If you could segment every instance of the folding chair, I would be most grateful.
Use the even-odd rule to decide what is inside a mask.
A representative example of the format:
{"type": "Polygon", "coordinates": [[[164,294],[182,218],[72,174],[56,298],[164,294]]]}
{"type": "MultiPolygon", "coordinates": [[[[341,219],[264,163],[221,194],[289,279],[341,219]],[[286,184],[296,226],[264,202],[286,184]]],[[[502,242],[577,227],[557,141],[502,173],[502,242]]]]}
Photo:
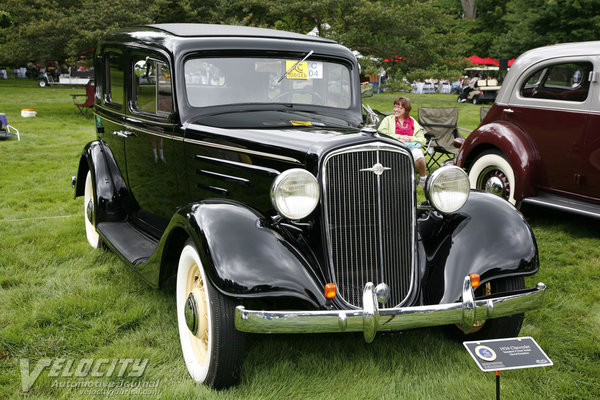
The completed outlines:
{"type": "Polygon", "coordinates": [[[82,115],[87,116],[87,111],[92,108],[94,104],[95,88],[91,83],[85,85],[86,94],[71,94],[74,104],[82,115]],[[81,97],[86,97],[82,104],[75,101],[81,97]]]}
{"type": "Polygon", "coordinates": [[[460,146],[460,141],[454,141],[458,138],[465,139],[458,131],[457,123],[458,121],[458,107],[440,108],[418,107],[418,122],[423,127],[427,141],[426,152],[429,156],[426,167],[429,173],[433,167],[442,165],[445,157],[452,160],[456,155],[460,146]]]}
{"type": "Polygon", "coordinates": [[[17,129],[12,126],[8,124],[6,116],[4,113],[0,113],[0,138],[7,138],[11,136],[15,136],[16,135],[18,139],[18,141],[20,141],[20,137],[19,132],[17,129]]]}

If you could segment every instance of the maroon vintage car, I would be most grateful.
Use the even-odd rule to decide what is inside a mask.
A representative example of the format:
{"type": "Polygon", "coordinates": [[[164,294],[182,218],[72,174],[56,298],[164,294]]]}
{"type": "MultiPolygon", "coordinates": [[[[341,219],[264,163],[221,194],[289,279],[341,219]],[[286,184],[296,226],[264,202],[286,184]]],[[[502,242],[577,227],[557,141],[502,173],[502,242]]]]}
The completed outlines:
{"type": "Polygon", "coordinates": [[[456,164],[468,170],[471,187],[498,194],[517,206],[523,203],[539,204],[600,218],[600,92],[599,82],[600,54],[600,41],[553,45],[528,51],[517,59],[508,73],[495,103],[479,127],[467,138],[456,159],[456,164]]]}

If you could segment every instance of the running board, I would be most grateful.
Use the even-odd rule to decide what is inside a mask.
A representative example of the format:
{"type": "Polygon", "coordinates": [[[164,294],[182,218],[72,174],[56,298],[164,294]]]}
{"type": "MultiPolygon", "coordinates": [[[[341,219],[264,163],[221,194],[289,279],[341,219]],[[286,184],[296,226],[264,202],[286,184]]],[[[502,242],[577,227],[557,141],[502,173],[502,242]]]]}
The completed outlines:
{"type": "Polygon", "coordinates": [[[99,233],[107,243],[111,247],[134,266],[136,266],[147,262],[153,254],[157,247],[158,242],[144,234],[134,226],[127,222],[102,222],[97,225],[97,229],[99,233]]]}
{"type": "Polygon", "coordinates": [[[521,203],[528,204],[538,205],[557,209],[563,211],[577,214],[588,217],[596,218],[600,218],[600,205],[558,195],[544,192],[535,197],[532,197],[523,199],[521,203]]]}

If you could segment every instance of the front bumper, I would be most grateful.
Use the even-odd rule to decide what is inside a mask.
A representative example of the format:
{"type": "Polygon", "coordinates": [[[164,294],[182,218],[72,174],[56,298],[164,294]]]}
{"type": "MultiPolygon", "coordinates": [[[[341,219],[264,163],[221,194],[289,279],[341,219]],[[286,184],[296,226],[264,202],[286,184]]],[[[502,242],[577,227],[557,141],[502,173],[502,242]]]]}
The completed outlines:
{"type": "Polygon", "coordinates": [[[464,279],[462,302],[458,303],[379,309],[373,284],[368,282],[363,291],[363,310],[276,311],[265,311],[247,310],[242,306],[237,307],[235,313],[235,326],[239,331],[255,333],[322,333],[363,332],[366,342],[372,342],[377,332],[383,330],[409,329],[414,328],[455,324],[460,324],[464,332],[468,333],[476,322],[517,314],[541,307],[544,302],[546,285],[538,283],[535,288],[503,296],[489,296],[483,299],[475,300],[469,276],[464,279]]]}

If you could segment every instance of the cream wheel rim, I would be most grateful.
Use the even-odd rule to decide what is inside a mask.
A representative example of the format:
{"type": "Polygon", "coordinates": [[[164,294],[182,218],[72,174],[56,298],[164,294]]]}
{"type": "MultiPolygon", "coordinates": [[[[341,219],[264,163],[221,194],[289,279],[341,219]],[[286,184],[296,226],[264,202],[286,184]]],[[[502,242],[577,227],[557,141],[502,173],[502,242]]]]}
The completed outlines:
{"type": "Polygon", "coordinates": [[[176,294],[178,325],[182,353],[190,376],[196,381],[203,382],[207,379],[212,361],[213,351],[213,341],[211,337],[211,314],[208,283],[197,251],[193,245],[186,245],[182,251],[178,265],[176,294]],[[190,313],[194,321],[191,328],[189,321],[190,313]],[[190,301],[194,303],[190,309],[190,301]]]}
{"type": "Polygon", "coordinates": [[[196,317],[198,325],[197,333],[188,332],[192,349],[196,358],[199,363],[205,364],[207,359],[209,334],[208,329],[208,317],[206,299],[206,290],[203,278],[198,266],[195,262],[190,268],[188,272],[188,276],[186,282],[186,299],[191,293],[196,301],[196,317]]]}

